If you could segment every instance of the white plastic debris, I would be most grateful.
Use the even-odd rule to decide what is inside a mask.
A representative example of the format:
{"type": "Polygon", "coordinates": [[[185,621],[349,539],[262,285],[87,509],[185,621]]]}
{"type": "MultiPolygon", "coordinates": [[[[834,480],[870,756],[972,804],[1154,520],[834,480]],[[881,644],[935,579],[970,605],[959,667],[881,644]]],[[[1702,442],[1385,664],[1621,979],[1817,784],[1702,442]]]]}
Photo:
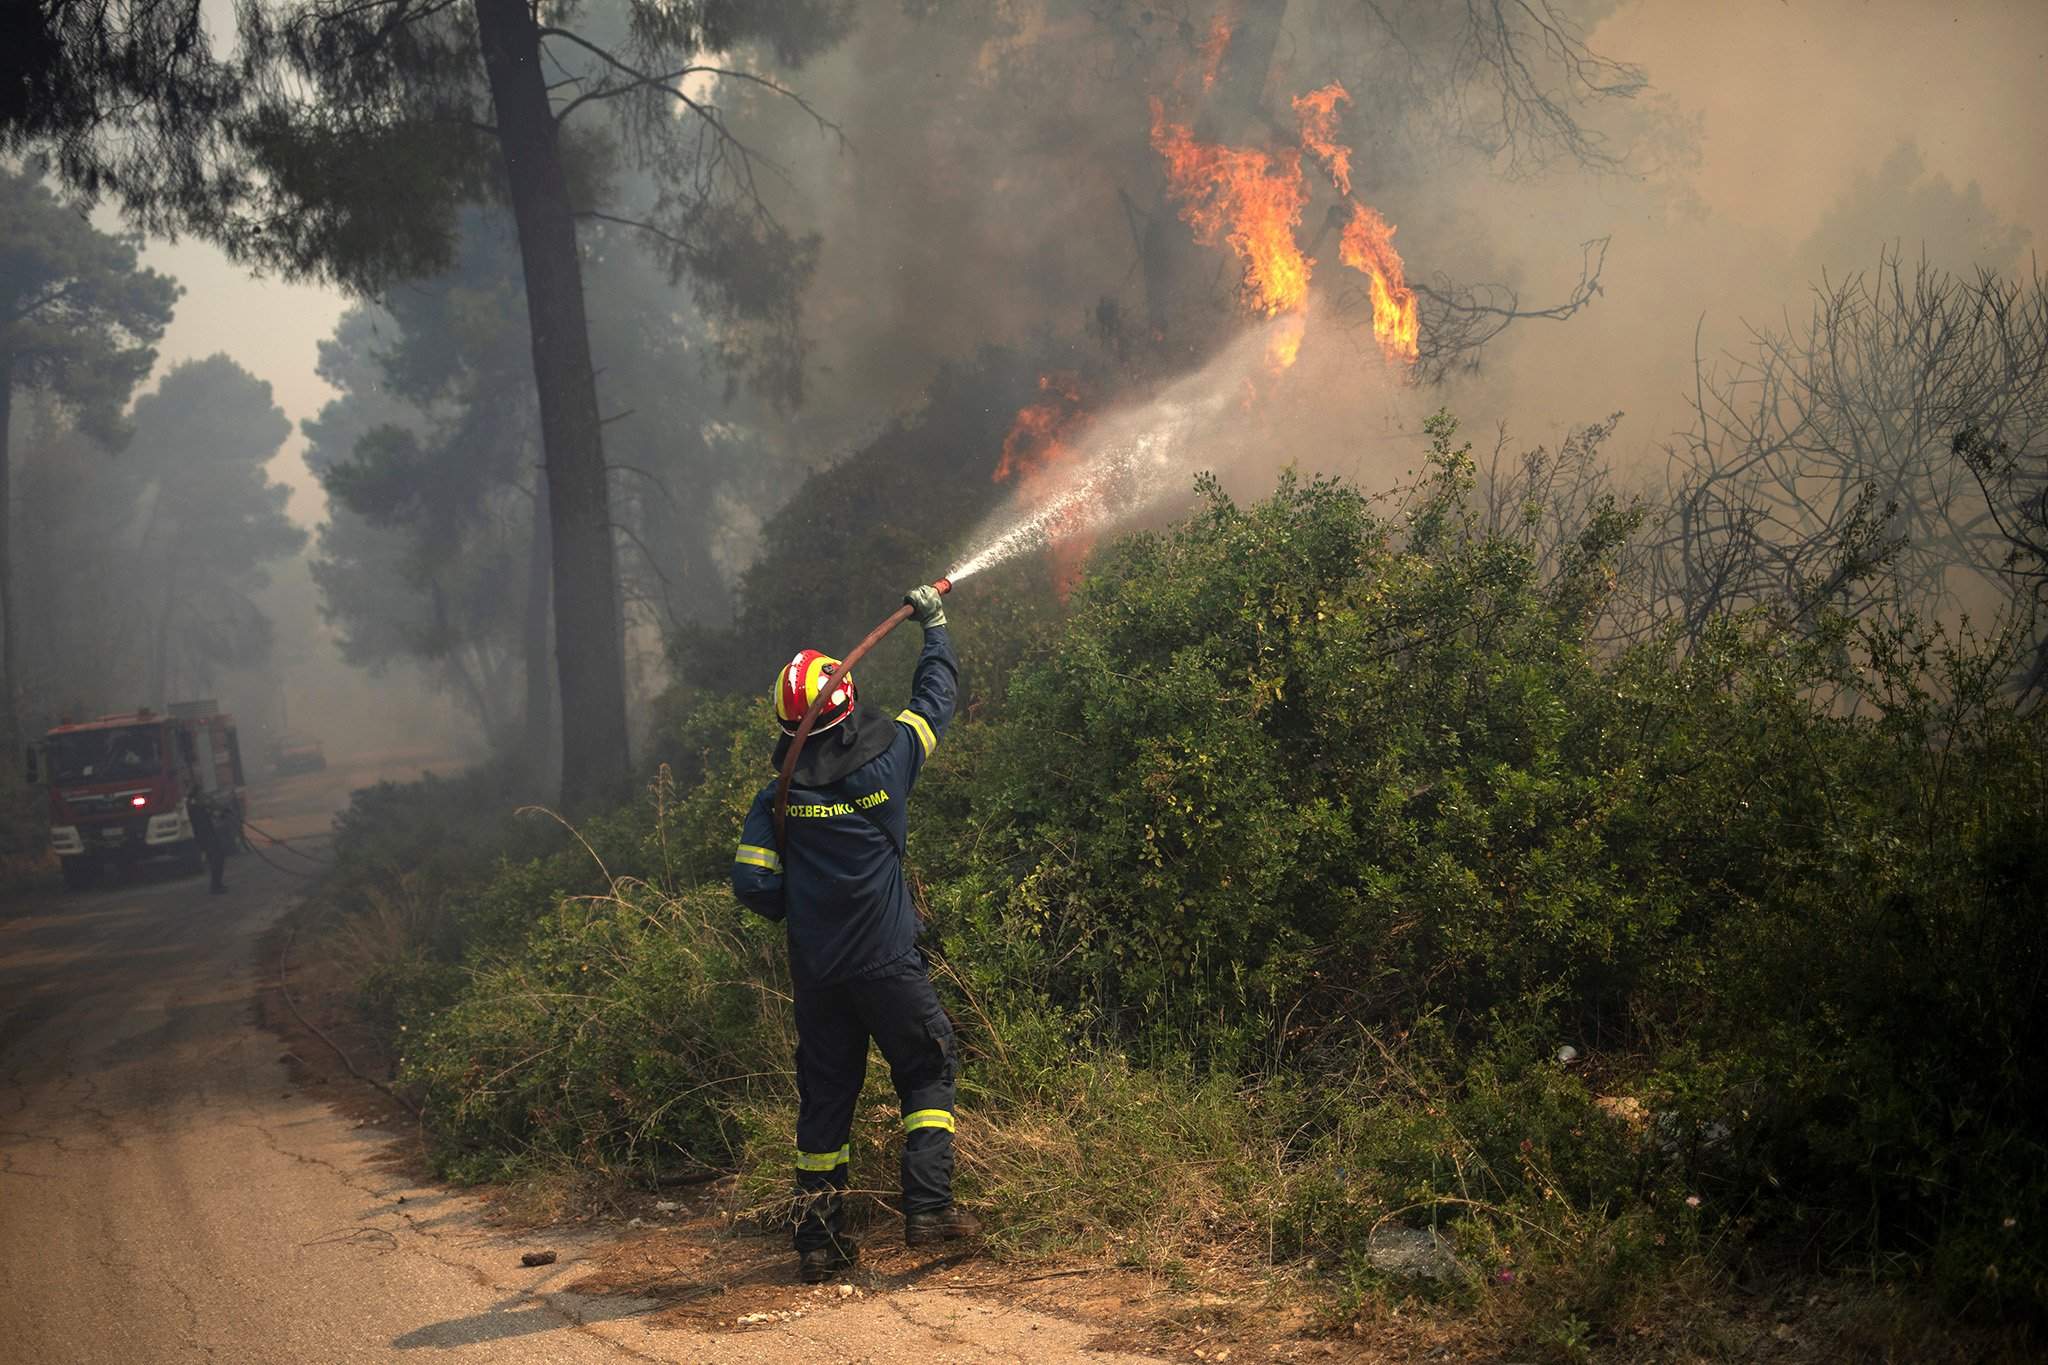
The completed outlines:
{"type": "Polygon", "coordinates": [[[1367,1259],[1374,1269],[1396,1278],[1429,1280],[1447,1282],[1466,1276],[1470,1273],[1453,1252],[1449,1241],[1434,1229],[1412,1229],[1396,1225],[1385,1225],[1373,1230],[1367,1240],[1367,1259]]]}
{"type": "Polygon", "coordinates": [[[1555,1055],[1555,1059],[1559,1064],[1567,1066],[1575,1064],[1579,1060],[1580,1054],[1575,1047],[1568,1044],[1560,1047],[1555,1055]]]}

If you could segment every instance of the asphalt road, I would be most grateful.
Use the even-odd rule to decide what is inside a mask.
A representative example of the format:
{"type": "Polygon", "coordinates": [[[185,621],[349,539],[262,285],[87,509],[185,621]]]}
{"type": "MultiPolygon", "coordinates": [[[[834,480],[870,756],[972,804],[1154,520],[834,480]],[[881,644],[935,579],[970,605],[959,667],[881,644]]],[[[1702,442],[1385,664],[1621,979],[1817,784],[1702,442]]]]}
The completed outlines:
{"type": "MultiPolygon", "coordinates": [[[[964,1295],[928,1293],[868,1297],[765,1329],[711,1333],[656,1325],[649,1300],[581,1296],[567,1290],[603,1246],[554,1236],[559,1264],[523,1270],[515,1243],[485,1225],[475,1198],[418,1182],[391,1161],[392,1136],[339,1113],[293,1086],[276,1037],[257,1023],[258,940],[292,904],[302,882],[247,855],[229,861],[229,893],[209,896],[204,877],[162,872],[80,894],[51,893],[0,907],[0,1360],[15,1365],[170,1362],[350,1362],[437,1359],[526,1362],[866,1360],[893,1361],[1136,1359],[1087,1349],[1089,1328],[964,1295]]],[[[251,820],[314,849],[349,786],[379,774],[360,769],[290,779],[252,792],[251,820]]]]}

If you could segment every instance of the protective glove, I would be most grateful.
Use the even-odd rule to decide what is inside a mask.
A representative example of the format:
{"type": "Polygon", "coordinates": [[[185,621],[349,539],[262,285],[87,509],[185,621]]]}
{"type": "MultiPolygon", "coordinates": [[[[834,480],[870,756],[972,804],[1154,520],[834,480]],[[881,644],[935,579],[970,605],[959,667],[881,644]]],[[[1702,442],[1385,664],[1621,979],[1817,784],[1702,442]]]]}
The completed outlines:
{"type": "Polygon", "coordinates": [[[946,621],[942,596],[933,586],[921,584],[907,592],[903,600],[913,608],[913,616],[923,628],[928,629],[945,625],[946,621]]]}

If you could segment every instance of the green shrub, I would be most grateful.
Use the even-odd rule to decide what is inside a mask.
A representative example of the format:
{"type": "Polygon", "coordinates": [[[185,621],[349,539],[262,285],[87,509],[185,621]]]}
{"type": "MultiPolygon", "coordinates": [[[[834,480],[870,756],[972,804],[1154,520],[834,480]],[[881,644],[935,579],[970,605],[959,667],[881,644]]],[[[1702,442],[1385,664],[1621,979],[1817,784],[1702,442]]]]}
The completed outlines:
{"type": "Polygon", "coordinates": [[[1607,734],[1615,693],[1580,636],[1586,601],[1576,582],[1538,582],[1527,546],[1480,529],[1466,506],[1470,461],[1438,423],[1433,477],[1392,520],[1341,483],[1284,478],[1272,500],[1241,510],[1208,484],[1206,508],[1169,535],[1129,537],[1100,556],[1061,635],[1018,678],[975,809],[986,838],[979,884],[1002,887],[995,938],[1042,943],[1061,966],[1055,993],[1092,1002],[1114,1025],[1141,1018],[1227,1057],[1263,1045],[1274,1029],[1313,1031],[1335,1018],[1415,1008],[1423,997],[1471,1014],[1540,986],[1589,1011],[1613,1003],[1675,911],[1657,887],[1623,866],[1603,837],[1605,819],[1642,780],[1607,734]]]}
{"type": "Polygon", "coordinates": [[[400,1075],[418,1094],[443,1159],[471,1176],[492,1173],[511,1154],[555,1151],[601,1167],[731,1168],[745,1150],[739,1110],[751,1103],[785,1098],[791,1085],[787,998],[773,925],[739,919],[728,895],[705,891],[670,897],[645,883],[623,882],[605,896],[562,899],[528,937],[520,954],[475,969],[462,998],[405,1041],[400,1075]]]}

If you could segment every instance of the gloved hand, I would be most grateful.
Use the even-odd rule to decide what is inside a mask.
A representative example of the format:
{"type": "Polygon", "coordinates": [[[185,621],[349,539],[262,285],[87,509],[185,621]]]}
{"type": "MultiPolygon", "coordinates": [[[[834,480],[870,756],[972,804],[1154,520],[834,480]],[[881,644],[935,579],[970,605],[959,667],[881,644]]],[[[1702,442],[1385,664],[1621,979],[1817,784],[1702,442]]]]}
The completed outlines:
{"type": "Polygon", "coordinates": [[[913,616],[924,629],[946,625],[942,596],[933,586],[921,584],[907,592],[903,600],[913,608],[913,616]]]}

